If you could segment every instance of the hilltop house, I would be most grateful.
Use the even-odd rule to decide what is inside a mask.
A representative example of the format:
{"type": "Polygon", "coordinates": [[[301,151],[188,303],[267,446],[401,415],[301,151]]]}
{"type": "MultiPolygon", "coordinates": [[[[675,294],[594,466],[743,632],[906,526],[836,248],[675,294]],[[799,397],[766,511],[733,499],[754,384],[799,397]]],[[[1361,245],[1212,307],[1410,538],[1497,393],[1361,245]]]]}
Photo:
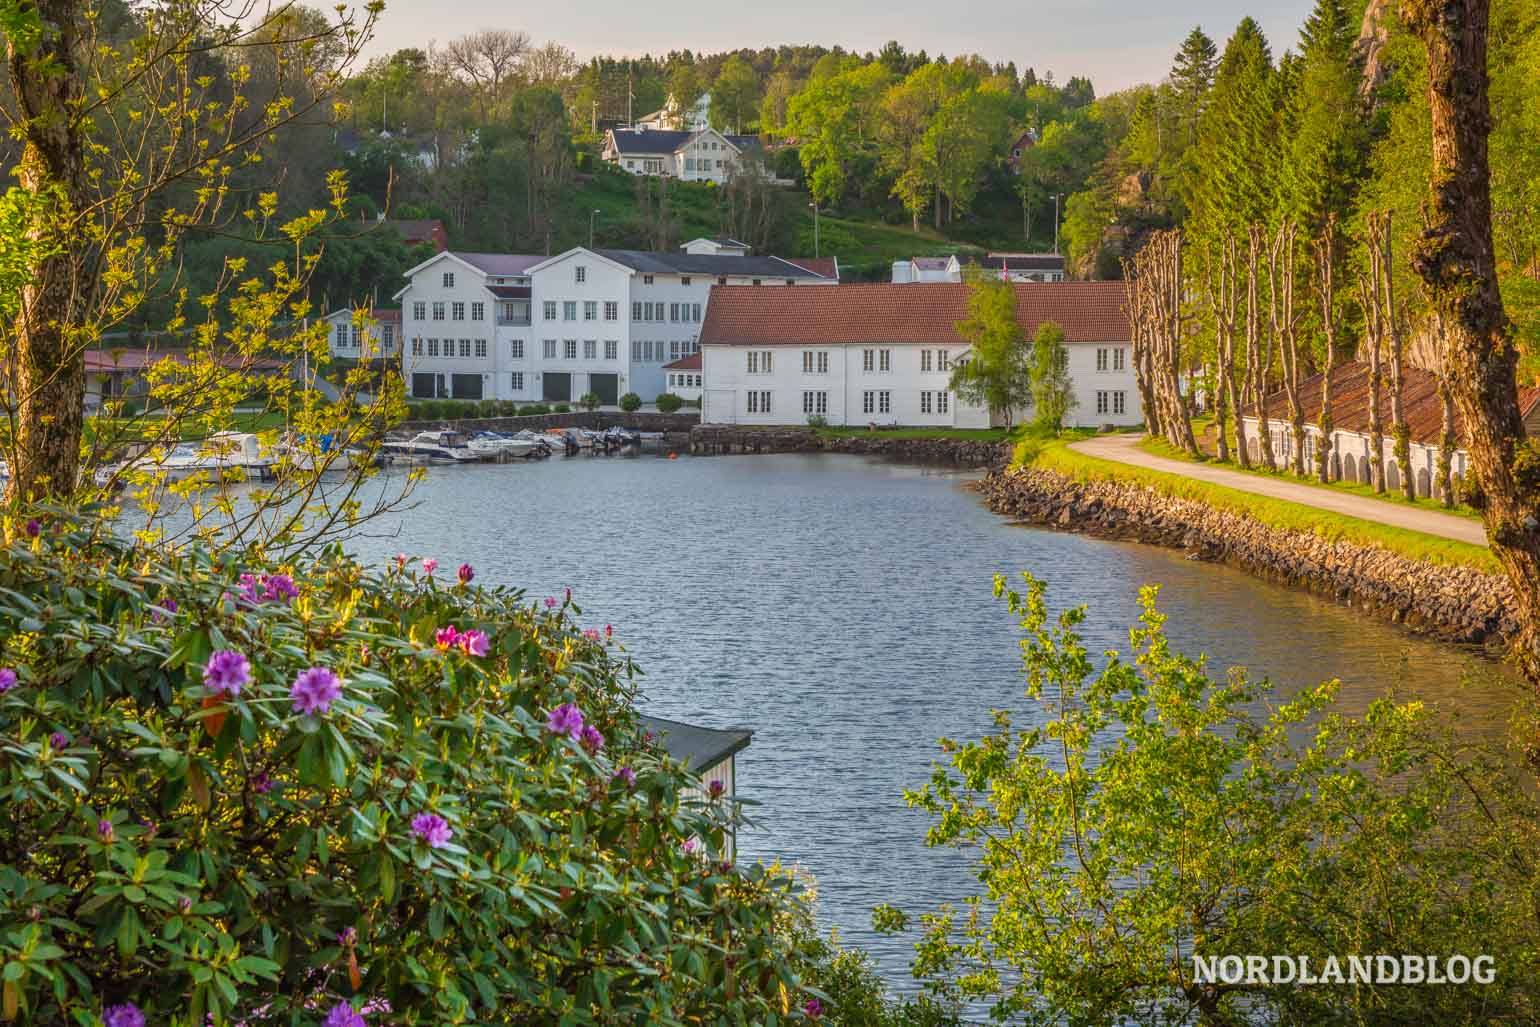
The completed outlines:
{"type": "Polygon", "coordinates": [[[909,284],[927,282],[950,282],[954,283],[962,281],[962,267],[956,255],[944,257],[913,257],[893,262],[891,282],[895,284],[909,284]]]}
{"type": "MultiPolygon", "coordinates": [[[[1369,428],[1369,364],[1350,362],[1334,367],[1330,382],[1333,429],[1328,474],[1332,480],[1370,483],[1373,450],[1369,428]]],[[[1430,497],[1434,492],[1443,426],[1443,410],[1435,373],[1407,365],[1402,372],[1402,412],[1409,430],[1412,472],[1417,496],[1430,497]]],[[[1294,452],[1293,432],[1286,392],[1280,390],[1264,398],[1263,408],[1269,422],[1267,443],[1278,465],[1291,464],[1294,452]]],[[[1306,420],[1305,465],[1313,469],[1321,438],[1318,426],[1324,373],[1301,381],[1298,398],[1306,420]]],[[[1402,488],[1395,460],[1390,387],[1387,375],[1382,385],[1380,403],[1386,483],[1390,490],[1402,488]]],[[[1540,437],[1540,388],[1520,388],[1520,407],[1528,435],[1540,437]]],[[[1248,405],[1242,419],[1248,434],[1248,454],[1255,463],[1261,460],[1260,422],[1254,407],[1248,405]]],[[[1469,471],[1469,457],[1463,446],[1454,453],[1451,470],[1457,486],[1469,471]]],[[[1463,423],[1456,409],[1454,421],[1457,439],[1466,438],[1463,423]]]]}
{"type": "Polygon", "coordinates": [[[687,181],[710,181],[720,185],[726,183],[744,151],[759,145],[755,136],[727,135],[709,127],[689,130],[657,130],[641,128],[620,128],[607,131],[601,158],[632,174],[669,177],[687,181]]]}
{"type": "Polygon", "coordinates": [[[1007,160],[1008,167],[1013,175],[1021,175],[1021,161],[1029,149],[1037,144],[1038,140],[1037,134],[1033,129],[1027,128],[1012,143],[1007,160]]]}
{"type": "MultiPolygon", "coordinates": [[[[961,402],[948,387],[953,363],[967,359],[969,343],[957,333],[956,324],[967,317],[968,286],[958,283],[850,284],[830,290],[713,289],[701,337],[704,423],[801,424],[816,415],[835,425],[890,425],[983,428],[1003,419],[1002,414],[961,402]]],[[[1076,404],[1064,420],[1068,427],[1132,426],[1143,422],[1139,395],[1129,355],[1131,340],[1122,282],[1079,282],[1050,285],[1037,283],[1015,285],[1018,322],[1028,338],[1047,320],[1063,328],[1076,404]]]]}
{"type": "Polygon", "coordinates": [[[376,308],[367,310],[367,330],[361,330],[356,322],[354,309],[344,308],[327,315],[323,319],[330,325],[328,330],[330,353],[334,357],[348,358],[361,361],[398,358],[400,353],[400,334],[401,312],[398,308],[376,308]]]}
{"type": "Polygon", "coordinates": [[[710,93],[702,94],[688,110],[683,110],[673,93],[669,93],[663,107],[640,118],[634,123],[636,128],[655,131],[699,131],[709,127],[710,93]]]}
{"type": "Polygon", "coordinates": [[[1004,253],[990,252],[983,258],[977,260],[976,264],[981,271],[994,277],[1005,277],[1014,282],[1061,282],[1066,280],[1066,264],[1064,255],[1053,253],[1004,253]]]}

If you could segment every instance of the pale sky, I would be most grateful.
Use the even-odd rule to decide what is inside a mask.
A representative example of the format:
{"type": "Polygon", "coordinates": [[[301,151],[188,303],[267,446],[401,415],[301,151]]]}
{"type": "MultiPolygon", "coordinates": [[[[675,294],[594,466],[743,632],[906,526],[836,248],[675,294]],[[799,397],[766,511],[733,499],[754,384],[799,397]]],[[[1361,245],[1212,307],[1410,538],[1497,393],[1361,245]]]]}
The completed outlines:
{"type": "Polygon", "coordinates": [[[1210,0],[970,0],[773,0],[763,3],[702,4],[699,0],[559,0],[539,5],[511,4],[497,0],[388,0],[370,55],[449,39],[480,28],[523,29],[537,45],[553,39],[573,49],[582,60],[598,54],[634,56],[689,49],[698,53],[789,44],[841,45],[856,52],[875,51],[891,38],[913,51],[923,49],[931,56],[977,52],[992,62],[1014,60],[1018,68],[1034,67],[1040,76],[1049,69],[1060,83],[1075,75],[1090,76],[1099,95],[1164,76],[1181,41],[1194,25],[1202,25],[1221,47],[1239,19],[1248,13],[1260,22],[1277,55],[1296,44],[1299,27],[1314,5],[1312,0],[1246,0],[1245,4],[1210,0]]]}

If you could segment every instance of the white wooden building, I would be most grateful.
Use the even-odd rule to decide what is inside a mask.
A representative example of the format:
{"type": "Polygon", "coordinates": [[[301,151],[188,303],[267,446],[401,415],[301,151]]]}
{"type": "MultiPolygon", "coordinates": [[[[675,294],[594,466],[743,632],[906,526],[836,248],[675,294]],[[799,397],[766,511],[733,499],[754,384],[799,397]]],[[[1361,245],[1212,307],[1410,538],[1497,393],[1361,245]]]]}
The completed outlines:
{"type": "MultiPolygon", "coordinates": [[[[781,290],[713,290],[702,334],[703,422],[778,425],[804,424],[816,416],[833,425],[888,425],[980,428],[1003,422],[1003,415],[959,401],[949,388],[952,365],[966,356],[970,344],[957,333],[956,324],[967,317],[969,286],[960,283],[861,284],[794,294],[781,290]]],[[[1064,420],[1067,427],[1135,426],[1144,420],[1130,357],[1130,338],[1122,282],[1015,285],[1017,315],[1024,335],[1030,339],[1042,322],[1053,321],[1063,329],[1076,404],[1064,420]]]]}
{"type": "Polygon", "coordinates": [[[665,390],[687,401],[700,401],[702,394],[702,354],[697,350],[689,355],[664,366],[665,378],[665,390]]]}
{"type": "Polygon", "coordinates": [[[327,315],[329,347],[332,356],[362,361],[396,359],[400,357],[401,311],[396,308],[372,308],[362,312],[346,307],[327,315]],[[364,322],[360,327],[360,312],[364,322]]]}
{"type": "MultiPolygon", "coordinates": [[[[702,787],[683,790],[680,796],[687,801],[702,802],[712,801],[709,793],[713,783],[721,787],[717,801],[732,803],[737,797],[736,755],[751,743],[753,732],[747,729],[713,729],[645,715],[639,718],[645,737],[662,747],[670,758],[680,763],[700,778],[702,787]]],[[[729,834],[727,851],[721,855],[730,860],[735,858],[735,831],[729,834]]]]}
{"type": "Polygon", "coordinates": [[[668,177],[688,181],[709,181],[721,185],[728,181],[744,151],[759,145],[756,137],[725,134],[709,127],[688,130],[657,130],[641,128],[618,128],[607,131],[601,155],[603,160],[632,174],[668,177]]]}

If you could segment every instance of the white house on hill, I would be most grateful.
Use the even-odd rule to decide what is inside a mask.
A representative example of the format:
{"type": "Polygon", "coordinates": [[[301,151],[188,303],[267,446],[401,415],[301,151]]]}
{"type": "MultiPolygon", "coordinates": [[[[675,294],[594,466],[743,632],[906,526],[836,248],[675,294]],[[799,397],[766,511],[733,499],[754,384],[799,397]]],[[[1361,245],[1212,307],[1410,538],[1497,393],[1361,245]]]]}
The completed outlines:
{"type": "MultiPolygon", "coordinates": [[[[968,285],[947,283],[847,285],[827,290],[713,289],[702,334],[703,422],[779,425],[802,424],[815,415],[834,425],[875,425],[989,427],[992,412],[960,401],[948,387],[953,364],[968,357],[969,343],[957,334],[956,324],[967,317],[968,285]]],[[[1067,427],[1135,426],[1144,420],[1130,355],[1131,333],[1124,307],[1124,285],[1116,281],[1015,285],[1018,322],[1029,339],[1043,322],[1053,321],[1063,329],[1076,404],[1064,420],[1067,427]]]]}
{"type": "Polygon", "coordinates": [[[602,155],[604,160],[632,174],[669,177],[687,181],[711,181],[720,185],[726,183],[744,151],[759,144],[754,136],[727,135],[709,127],[696,130],[611,129],[606,134],[602,155]]]}

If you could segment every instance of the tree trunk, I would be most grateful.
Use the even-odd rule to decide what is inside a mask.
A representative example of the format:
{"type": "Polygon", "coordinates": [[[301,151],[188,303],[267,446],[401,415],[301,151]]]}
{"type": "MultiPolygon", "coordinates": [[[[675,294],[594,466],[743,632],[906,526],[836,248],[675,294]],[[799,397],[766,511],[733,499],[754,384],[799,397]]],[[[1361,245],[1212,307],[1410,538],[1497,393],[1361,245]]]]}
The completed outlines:
{"type": "Polygon", "coordinates": [[[1269,471],[1277,470],[1272,450],[1270,425],[1265,404],[1266,394],[1266,382],[1271,360],[1263,362],[1261,336],[1262,336],[1258,275],[1260,269],[1262,238],[1260,226],[1254,225],[1249,228],[1247,283],[1247,376],[1258,427],[1258,447],[1260,463],[1269,471]]]}
{"type": "Polygon", "coordinates": [[[1286,220],[1280,228],[1271,252],[1270,267],[1270,295],[1273,331],[1283,365],[1283,386],[1289,409],[1291,429],[1290,464],[1297,477],[1306,477],[1305,462],[1306,435],[1305,419],[1299,396],[1300,366],[1295,298],[1297,230],[1292,222],[1286,220]]]}
{"type": "Polygon", "coordinates": [[[1450,379],[1446,372],[1439,375],[1439,391],[1442,408],[1442,428],[1437,472],[1438,476],[1436,488],[1445,508],[1452,508],[1457,500],[1453,471],[1454,455],[1458,447],[1454,418],[1455,409],[1450,379]]]}
{"type": "Polygon", "coordinates": [[[1321,383],[1320,406],[1317,424],[1319,439],[1316,461],[1317,479],[1324,484],[1331,480],[1330,463],[1333,450],[1334,425],[1331,410],[1331,389],[1337,343],[1336,334],[1335,266],[1336,254],[1335,215],[1330,215],[1316,247],[1317,259],[1316,291],[1320,301],[1325,349],[1325,368],[1321,383]]]}
{"type": "Polygon", "coordinates": [[[78,334],[80,314],[97,283],[85,280],[87,242],[67,226],[88,200],[83,126],[77,112],[83,100],[83,75],[79,65],[80,21],[87,15],[84,7],[69,0],[38,0],[36,7],[43,29],[32,52],[18,51],[15,33],[6,34],[7,72],[18,106],[30,115],[20,126],[21,156],[15,172],[21,189],[37,197],[40,207],[27,234],[40,255],[29,269],[30,282],[23,287],[14,327],[16,338],[15,410],[17,431],[6,498],[13,510],[29,502],[65,499],[74,492],[79,474],[86,383],[82,353],[87,340],[78,334]]]}
{"type": "Polygon", "coordinates": [[[1405,0],[1401,11],[1408,26],[1421,37],[1427,52],[1433,159],[1428,223],[1414,252],[1413,268],[1425,283],[1428,299],[1445,330],[1447,365],[1454,401],[1463,420],[1489,543],[1512,584],[1520,630],[1515,653],[1529,681],[1540,684],[1540,521],[1534,512],[1540,504],[1540,460],[1526,437],[1518,403],[1516,380],[1517,353],[1499,289],[1493,247],[1488,139],[1491,128],[1487,70],[1488,0],[1405,0]]]}

